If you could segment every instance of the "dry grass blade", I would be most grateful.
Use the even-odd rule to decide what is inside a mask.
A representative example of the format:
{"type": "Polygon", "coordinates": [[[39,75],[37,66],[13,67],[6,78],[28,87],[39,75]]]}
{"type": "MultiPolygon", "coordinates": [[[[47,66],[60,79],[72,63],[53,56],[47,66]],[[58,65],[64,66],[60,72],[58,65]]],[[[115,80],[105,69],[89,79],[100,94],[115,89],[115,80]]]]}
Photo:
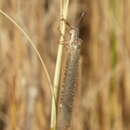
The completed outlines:
{"type": "Polygon", "coordinates": [[[16,20],[14,20],[8,15],[4,12],[5,11],[0,10],[0,13],[4,16],[16,26],[24,35],[27,39],[34,50],[40,61],[45,72],[47,79],[49,83],[50,88],[52,96],[54,97],[53,87],[52,84],[50,76],[46,66],[40,54],[35,45],[35,44],[25,31],[21,28],[23,27],[19,27],[21,26],[19,25],[14,21],[16,20]]]}
{"type": "MultiPolygon", "coordinates": [[[[61,76],[62,61],[63,53],[63,49],[64,47],[62,43],[64,42],[64,38],[66,29],[66,25],[64,21],[62,20],[60,22],[60,30],[61,34],[59,47],[58,48],[58,52],[56,66],[54,80],[53,87],[54,85],[54,91],[56,99],[56,104],[57,102],[57,100],[59,87],[61,76]]],[[[67,19],[68,9],[69,4],[69,0],[60,0],[60,19],[66,19],[67,19]]],[[[51,128],[52,130],[56,130],[56,113],[57,111],[54,100],[52,98],[52,103],[51,118],[51,128]]]]}

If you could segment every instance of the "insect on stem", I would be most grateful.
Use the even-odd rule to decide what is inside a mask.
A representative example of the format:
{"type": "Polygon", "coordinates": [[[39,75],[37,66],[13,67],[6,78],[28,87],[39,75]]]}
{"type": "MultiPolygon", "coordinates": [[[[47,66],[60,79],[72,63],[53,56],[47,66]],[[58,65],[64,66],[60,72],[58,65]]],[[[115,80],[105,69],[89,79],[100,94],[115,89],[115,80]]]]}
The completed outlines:
{"type": "Polygon", "coordinates": [[[81,45],[81,41],[82,41],[79,37],[79,30],[77,26],[76,28],[72,28],[70,31],[71,36],[70,37],[70,41],[69,41],[66,53],[66,57],[65,66],[63,69],[63,77],[61,82],[62,84],[60,88],[58,100],[58,117],[57,126],[57,130],[68,130],[71,126],[72,115],[74,100],[76,93],[77,84],[78,70],[80,55],[81,45]]]}

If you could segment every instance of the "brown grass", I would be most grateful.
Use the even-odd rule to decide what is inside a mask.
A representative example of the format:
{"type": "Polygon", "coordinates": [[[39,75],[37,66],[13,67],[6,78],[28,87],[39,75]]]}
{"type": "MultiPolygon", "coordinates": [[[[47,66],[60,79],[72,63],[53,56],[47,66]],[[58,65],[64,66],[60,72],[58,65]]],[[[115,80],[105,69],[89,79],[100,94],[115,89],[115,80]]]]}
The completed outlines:
{"type": "MultiPolygon", "coordinates": [[[[72,130],[130,130],[130,108],[129,110],[130,102],[130,63],[129,58],[130,44],[130,17],[128,16],[130,11],[130,4],[129,0],[99,0],[81,0],[73,0],[70,4],[70,9],[68,17],[68,21],[74,26],[78,21],[80,12],[87,11],[87,15],[80,27],[80,36],[83,40],[83,45],[81,53],[81,59],[82,71],[79,78],[79,83],[81,94],[77,94],[76,106],[73,116],[73,126],[72,130]]],[[[49,130],[50,124],[50,104],[51,102],[49,86],[44,73],[42,70],[40,63],[31,47],[26,45],[27,39],[6,19],[0,14],[0,130],[23,130],[27,125],[32,130],[49,130]],[[33,102],[27,97],[32,88],[35,88],[37,93],[35,99],[32,104],[33,109],[27,109],[28,102],[33,102]],[[32,118],[28,124],[30,116],[32,116],[32,118]],[[29,116],[27,111],[31,111],[29,116]]],[[[22,0],[0,0],[0,8],[16,20],[28,34],[32,37],[33,41],[37,43],[36,45],[41,55],[44,60],[51,75],[51,80],[53,80],[56,61],[57,50],[58,46],[59,34],[57,29],[59,16],[59,1],[55,0],[51,1],[38,1],[32,0],[28,1],[22,0]]]]}

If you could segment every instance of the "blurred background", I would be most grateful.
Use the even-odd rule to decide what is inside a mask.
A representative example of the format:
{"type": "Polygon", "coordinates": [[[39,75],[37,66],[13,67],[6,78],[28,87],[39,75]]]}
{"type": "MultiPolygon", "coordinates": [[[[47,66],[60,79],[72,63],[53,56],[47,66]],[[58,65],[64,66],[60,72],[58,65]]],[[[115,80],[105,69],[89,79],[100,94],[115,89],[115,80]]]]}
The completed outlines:
{"type": "MultiPolygon", "coordinates": [[[[130,0],[71,0],[69,10],[68,22],[73,25],[75,25],[79,18],[81,12],[86,11],[87,14],[80,26],[80,37],[83,39],[81,55],[80,68],[82,69],[79,78],[79,91],[76,96],[76,105],[73,117],[73,125],[72,130],[130,130],[130,51],[130,19],[129,15],[130,7],[130,0]]],[[[0,15],[0,130],[49,130],[50,118],[51,96],[49,86],[46,77],[39,61],[34,51],[20,31],[8,20],[4,16],[0,15]]],[[[34,42],[46,64],[53,81],[58,46],[60,33],[59,32],[59,0],[0,0],[0,8],[10,16],[27,32],[34,42]]]]}

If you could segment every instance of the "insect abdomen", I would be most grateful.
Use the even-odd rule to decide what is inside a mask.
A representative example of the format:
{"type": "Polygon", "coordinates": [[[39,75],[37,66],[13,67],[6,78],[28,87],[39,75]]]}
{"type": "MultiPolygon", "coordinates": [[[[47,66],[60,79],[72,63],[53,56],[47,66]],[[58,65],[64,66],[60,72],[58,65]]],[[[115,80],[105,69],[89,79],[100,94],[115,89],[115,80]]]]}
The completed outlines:
{"type": "Polygon", "coordinates": [[[64,72],[64,77],[62,83],[61,89],[59,93],[59,97],[58,118],[58,130],[66,130],[70,127],[71,123],[72,115],[73,106],[74,98],[76,90],[76,82],[78,75],[78,68],[80,52],[80,48],[71,46],[72,47],[68,48],[68,54],[66,62],[66,64],[64,72]]]}

